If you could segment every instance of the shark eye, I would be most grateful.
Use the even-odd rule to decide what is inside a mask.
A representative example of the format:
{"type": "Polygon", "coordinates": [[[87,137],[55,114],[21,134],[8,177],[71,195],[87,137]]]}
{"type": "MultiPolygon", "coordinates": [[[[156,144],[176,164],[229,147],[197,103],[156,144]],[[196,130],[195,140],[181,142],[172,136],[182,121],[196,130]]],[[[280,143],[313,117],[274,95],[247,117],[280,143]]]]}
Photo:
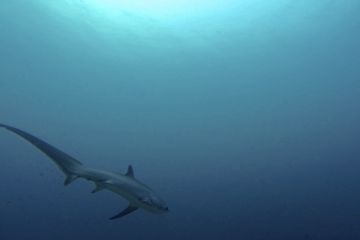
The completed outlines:
{"type": "Polygon", "coordinates": [[[152,203],[151,199],[149,198],[139,198],[139,201],[147,205],[151,205],[152,203]]]}

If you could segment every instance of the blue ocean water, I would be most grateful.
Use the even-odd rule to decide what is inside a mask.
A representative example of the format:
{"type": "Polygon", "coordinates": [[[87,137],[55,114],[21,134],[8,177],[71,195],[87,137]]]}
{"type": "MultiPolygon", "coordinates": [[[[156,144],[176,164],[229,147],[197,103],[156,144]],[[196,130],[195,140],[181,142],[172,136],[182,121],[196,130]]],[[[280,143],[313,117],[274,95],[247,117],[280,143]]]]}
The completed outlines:
{"type": "Polygon", "coordinates": [[[11,133],[0,129],[0,239],[46,239],[128,239],[244,239],[249,240],[296,239],[360,240],[360,126],[360,2],[356,0],[335,1],[331,0],[304,1],[284,0],[172,1],[130,1],[72,0],[56,1],[34,0],[1,0],[0,5],[0,121],[23,129],[47,141],[92,167],[122,172],[132,163],[137,177],[156,190],[168,202],[170,213],[156,215],[140,210],[116,221],[107,220],[126,206],[127,202],[115,194],[105,191],[90,195],[93,185],[80,179],[67,187],[63,186],[64,176],[47,157],[11,133]]]}

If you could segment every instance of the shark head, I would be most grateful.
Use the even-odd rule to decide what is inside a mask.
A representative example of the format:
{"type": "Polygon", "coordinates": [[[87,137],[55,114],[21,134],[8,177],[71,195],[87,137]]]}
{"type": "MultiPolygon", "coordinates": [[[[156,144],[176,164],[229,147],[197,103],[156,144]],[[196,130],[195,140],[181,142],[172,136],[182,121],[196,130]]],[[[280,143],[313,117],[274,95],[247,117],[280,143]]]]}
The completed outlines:
{"type": "Polygon", "coordinates": [[[145,196],[140,196],[138,199],[143,208],[151,212],[156,213],[164,213],[169,211],[169,209],[165,201],[160,198],[160,197],[153,193],[152,194],[148,194],[145,196]]]}
{"type": "Polygon", "coordinates": [[[164,213],[169,211],[169,209],[165,201],[161,198],[150,188],[136,179],[135,178],[133,167],[129,164],[127,172],[125,175],[126,176],[128,181],[130,181],[132,186],[136,186],[131,193],[132,197],[129,198],[129,201],[132,202],[130,205],[136,206],[144,209],[154,213],[164,213]]]}

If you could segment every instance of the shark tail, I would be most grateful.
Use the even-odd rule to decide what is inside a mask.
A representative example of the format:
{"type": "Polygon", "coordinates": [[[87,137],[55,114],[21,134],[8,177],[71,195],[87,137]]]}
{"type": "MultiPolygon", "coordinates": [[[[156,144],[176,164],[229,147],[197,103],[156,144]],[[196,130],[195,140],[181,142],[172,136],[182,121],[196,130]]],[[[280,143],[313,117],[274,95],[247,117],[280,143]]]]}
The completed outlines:
{"type": "Polygon", "coordinates": [[[69,155],[51,145],[44,141],[20,129],[3,124],[0,123],[0,127],[2,127],[16,134],[24,139],[33,145],[38,149],[49,157],[60,169],[64,173],[66,178],[64,184],[64,185],[68,185],[79,177],[83,168],[82,163],[69,155]]]}

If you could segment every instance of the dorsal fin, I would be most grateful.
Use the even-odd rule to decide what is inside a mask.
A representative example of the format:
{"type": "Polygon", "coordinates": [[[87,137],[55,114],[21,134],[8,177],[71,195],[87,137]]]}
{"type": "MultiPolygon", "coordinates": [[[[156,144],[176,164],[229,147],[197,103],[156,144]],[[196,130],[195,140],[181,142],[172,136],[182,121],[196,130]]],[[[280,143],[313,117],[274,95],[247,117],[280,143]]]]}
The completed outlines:
{"type": "Polygon", "coordinates": [[[135,178],[134,177],[134,171],[132,165],[129,165],[128,168],[127,173],[124,175],[131,177],[135,178]]]}

